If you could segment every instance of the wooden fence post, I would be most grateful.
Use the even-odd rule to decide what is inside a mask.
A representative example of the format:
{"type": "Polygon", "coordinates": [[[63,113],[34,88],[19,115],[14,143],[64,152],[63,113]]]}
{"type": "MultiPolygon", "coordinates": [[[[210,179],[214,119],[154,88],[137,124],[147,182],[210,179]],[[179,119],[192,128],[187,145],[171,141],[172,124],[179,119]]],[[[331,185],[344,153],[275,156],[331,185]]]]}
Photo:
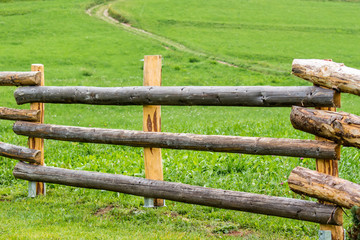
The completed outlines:
{"type": "MultiPolygon", "coordinates": [[[[145,173],[146,179],[159,180],[163,180],[163,172],[161,152],[161,148],[144,148],[145,173]]],[[[143,83],[144,86],[161,86],[161,75],[162,71],[161,60],[161,55],[150,55],[148,56],[144,56],[143,83]]],[[[150,132],[161,132],[161,106],[149,105],[144,105],[143,110],[143,131],[150,132]]],[[[154,199],[145,198],[145,207],[161,206],[165,205],[164,199],[154,199]]]]}
{"type": "MultiPolygon", "coordinates": [[[[319,172],[338,177],[339,173],[338,168],[338,160],[334,160],[316,159],[316,170],[319,172]]],[[[331,239],[334,240],[344,240],[344,231],[343,226],[337,226],[324,224],[320,224],[320,231],[331,231],[331,239]]],[[[331,111],[336,111],[336,107],[320,107],[315,109],[331,111]]],[[[336,93],[339,95],[336,97],[337,101],[337,106],[340,106],[340,93],[336,93]]],[[[316,136],[315,138],[316,140],[325,141],[330,141],[326,139],[321,137],[316,136]]],[[[341,215],[337,217],[342,220],[342,213],[341,211],[337,211],[333,214],[337,214],[341,215]]],[[[338,154],[340,157],[340,148],[338,148],[339,153],[338,154]]],[[[323,203],[330,204],[322,201],[319,202],[323,203]]]]}
{"type": "MultiPolygon", "coordinates": [[[[44,165],[44,139],[40,138],[29,137],[28,142],[29,148],[39,150],[41,151],[41,156],[39,165],[44,165]]],[[[29,182],[29,189],[28,196],[30,197],[34,197],[37,195],[44,195],[46,194],[45,187],[45,183],[41,182],[29,182]]],[[[31,103],[30,105],[30,109],[33,110],[39,110],[40,112],[40,118],[39,123],[44,123],[44,103],[31,103]]],[[[44,86],[45,83],[44,78],[44,65],[40,64],[32,64],[31,67],[31,71],[40,71],[41,73],[41,81],[39,85],[37,86],[44,86]]]]}

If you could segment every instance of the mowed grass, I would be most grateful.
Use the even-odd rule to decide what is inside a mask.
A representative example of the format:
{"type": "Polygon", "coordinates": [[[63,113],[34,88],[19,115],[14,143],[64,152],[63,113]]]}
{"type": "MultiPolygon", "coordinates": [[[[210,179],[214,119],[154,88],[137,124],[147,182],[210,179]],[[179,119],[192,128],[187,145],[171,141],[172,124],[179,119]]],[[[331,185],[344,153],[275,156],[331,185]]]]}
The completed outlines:
{"type": "Polygon", "coordinates": [[[189,47],[209,54],[256,71],[288,74],[293,58],[307,58],[334,59],[334,61],[344,62],[353,67],[360,67],[359,60],[360,56],[358,43],[360,39],[359,15],[360,5],[358,1],[318,1],[296,0],[278,0],[274,1],[260,0],[252,0],[246,1],[230,0],[225,3],[217,0],[187,0],[181,1],[169,0],[165,1],[159,0],[119,0],[112,4],[112,9],[117,12],[135,26],[166,37],[184,44],[189,47]]]}
{"type": "MultiPolygon", "coordinates": [[[[354,44],[351,54],[340,47],[351,48],[336,38],[338,56],[329,45],[321,45],[318,50],[325,55],[318,55],[310,49],[316,49],[312,44],[301,49],[309,55],[297,55],[284,45],[285,59],[277,50],[283,45],[273,38],[285,39],[271,29],[277,26],[260,15],[245,12],[239,16],[237,9],[253,8],[253,13],[265,8],[262,1],[244,3],[240,8],[234,0],[232,10],[226,11],[231,5],[224,6],[221,2],[210,1],[205,5],[198,1],[183,1],[146,2],[132,1],[113,3],[113,7],[127,13],[130,23],[178,41],[189,47],[240,65],[236,68],[217,63],[212,57],[201,57],[166,48],[157,41],[134,35],[86,14],[85,9],[101,2],[82,0],[70,1],[61,0],[57,1],[8,1],[0,4],[0,57],[0,71],[28,71],[32,63],[43,63],[45,67],[46,86],[142,86],[142,60],[144,55],[159,54],[163,56],[163,85],[169,86],[196,85],[311,85],[304,81],[289,75],[292,58],[331,58],[359,68],[358,46],[354,44]],[[249,25],[263,25],[269,27],[250,31],[272,36],[266,40],[279,47],[275,48],[254,43],[265,40],[254,34],[251,41],[242,41],[249,45],[245,48],[239,46],[241,38],[229,38],[237,29],[213,26],[213,22],[220,24],[243,24],[246,18],[249,25]],[[173,19],[189,22],[184,26],[171,23],[173,19]],[[181,16],[176,14],[179,9],[189,9],[181,16]],[[224,50],[229,45],[234,45],[230,53],[224,50]],[[196,21],[200,21],[202,30],[198,31],[196,21]],[[218,30],[227,33],[219,38],[218,30]],[[196,12],[201,10],[203,14],[190,14],[196,12]],[[159,19],[166,23],[161,26],[159,19]]],[[[47,196],[34,199],[27,199],[27,182],[14,179],[12,171],[16,161],[0,157],[0,210],[2,214],[0,221],[0,239],[199,239],[210,238],[281,239],[316,239],[318,225],[299,221],[191,205],[167,201],[167,207],[159,209],[143,209],[143,198],[103,191],[84,189],[48,184],[47,196]]],[[[314,169],[314,160],[295,158],[167,150],[163,149],[164,180],[202,186],[297,198],[301,198],[289,190],[286,180],[291,170],[299,165],[314,169]]],[[[277,108],[193,107],[172,107],[162,106],[162,131],[243,136],[298,138],[313,139],[311,135],[294,130],[289,121],[290,109],[277,108]]],[[[95,171],[144,177],[144,167],[141,148],[52,141],[46,140],[45,159],[46,165],[71,169],[95,171]]],[[[46,104],[45,123],[80,126],[142,130],[142,107],[95,106],[79,105],[56,105],[46,104]]],[[[340,164],[340,176],[355,182],[360,182],[358,171],[359,151],[345,147],[342,151],[343,158],[340,164]]],[[[11,129],[11,122],[0,121],[0,141],[26,146],[27,138],[15,135],[11,129]]],[[[0,87],[1,106],[28,108],[28,105],[16,106],[12,87],[0,87]]],[[[342,110],[360,115],[358,97],[344,94],[342,110]]],[[[358,7],[355,3],[302,1],[310,8],[311,4],[325,6],[336,4],[339,8],[358,7]]],[[[289,5],[283,1],[273,1],[275,7],[283,6],[283,13],[290,21],[297,22],[287,11],[289,5]]],[[[335,27],[343,31],[357,27],[346,14],[343,19],[350,22],[347,26],[343,21],[335,27]]],[[[325,26],[307,19],[306,26],[313,29],[325,26]]],[[[302,44],[304,38],[296,39],[294,51],[302,44]]],[[[347,35],[349,42],[359,36],[356,32],[347,35]]],[[[308,32],[308,37],[316,37],[322,30],[308,32]]],[[[237,28],[238,34],[246,34],[246,28],[237,28]]],[[[333,21],[331,16],[325,14],[329,21],[333,21]]],[[[345,217],[347,227],[350,219],[345,217]]]]}

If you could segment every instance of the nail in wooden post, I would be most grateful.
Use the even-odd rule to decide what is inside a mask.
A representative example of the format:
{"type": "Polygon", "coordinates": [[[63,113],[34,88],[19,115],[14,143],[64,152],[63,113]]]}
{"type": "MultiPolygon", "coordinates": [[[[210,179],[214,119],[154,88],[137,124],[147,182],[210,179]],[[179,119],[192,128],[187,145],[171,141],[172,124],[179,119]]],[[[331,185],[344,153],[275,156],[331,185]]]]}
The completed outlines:
{"type": "MultiPolygon", "coordinates": [[[[145,171],[145,175],[147,179],[158,180],[163,180],[163,173],[161,152],[161,148],[144,148],[145,171]]],[[[161,74],[162,70],[161,63],[161,55],[152,55],[150,56],[144,56],[144,77],[143,86],[161,86],[161,74]]],[[[161,132],[161,106],[145,105],[143,108],[143,131],[150,132],[161,132]]],[[[164,199],[154,199],[154,206],[164,206],[164,199]]]]}
{"type": "MultiPolygon", "coordinates": [[[[44,139],[40,138],[29,137],[28,142],[29,148],[39,150],[41,151],[41,154],[40,165],[44,165],[44,139]]],[[[45,189],[45,183],[41,182],[29,182],[29,192],[28,196],[30,197],[34,197],[37,195],[44,195],[46,194],[45,189]]],[[[39,110],[40,112],[40,119],[39,123],[44,123],[44,103],[31,103],[30,105],[30,109],[33,110],[39,110]]],[[[41,73],[41,81],[39,85],[40,86],[44,86],[45,83],[44,78],[44,66],[41,64],[32,64],[31,67],[31,71],[40,71],[41,73]]]]}
{"type": "MultiPolygon", "coordinates": [[[[334,160],[316,159],[316,170],[319,172],[338,177],[339,174],[338,169],[338,161],[334,160]]],[[[332,225],[320,224],[320,231],[331,231],[331,239],[334,240],[344,240],[344,231],[343,226],[336,226],[332,225]]],[[[336,107],[320,107],[315,109],[331,111],[336,111],[336,107]]],[[[336,93],[339,95],[335,99],[339,102],[335,105],[340,106],[340,93],[336,93]]],[[[339,218],[342,222],[342,211],[338,211],[333,214],[339,214],[339,218]]],[[[318,137],[316,135],[315,139],[317,140],[326,141],[330,141],[324,138],[318,137]]],[[[340,157],[340,148],[338,148],[338,154],[340,157]]],[[[320,201],[321,202],[327,204],[331,204],[326,202],[320,201]]]]}

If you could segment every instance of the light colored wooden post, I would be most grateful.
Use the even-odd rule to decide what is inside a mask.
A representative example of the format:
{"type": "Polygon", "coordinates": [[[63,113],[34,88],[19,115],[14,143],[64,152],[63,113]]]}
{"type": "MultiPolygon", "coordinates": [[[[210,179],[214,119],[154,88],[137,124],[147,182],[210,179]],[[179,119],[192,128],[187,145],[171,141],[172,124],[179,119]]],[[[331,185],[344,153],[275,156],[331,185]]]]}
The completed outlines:
{"type": "MultiPolygon", "coordinates": [[[[316,170],[319,172],[338,177],[339,173],[338,168],[338,161],[336,160],[332,160],[316,159],[316,170]]],[[[336,226],[332,225],[320,224],[320,230],[327,231],[331,231],[331,239],[334,240],[344,240],[344,231],[343,226],[336,226]]],[[[336,111],[336,107],[322,107],[318,108],[315,109],[317,109],[331,111],[336,111]]],[[[335,104],[340,107],[340,93],[335,93],[337,94],[336,99],[337,103],[335,104]]],[[[315,136],[317,137],[314,138],[317,140],[325,141],[329,141],[327,139],[320,137],[315,136]]],[[[338,211],[333,214],[340,214],[339,218],[342,219],[342,211],[338,211]]],[[[338,148],[339,153],[338,153],[340,157],[340,148],[338,148]]],[[[319,201],[323,203],[330,204],[330,203],[319,201]]]]}
{"type": "MultiPolygon", "coordinates": [[[[28,142],[29,148],[39,150],[41,151],[41,156],[40,165],[44,165],[44,139],[40,138],[29,137],[28,142]]],[[[46,194],[45,187],[45,183],[41,182],[29,182],[29,192],[28,196],[30,197],[34,197],[37,195],[44,195],[46,194]]],[[[39,123],[44,123],[44,103],[31,103],[30,105],[30,109],[33,110],[40,110],[40,119],[39,123]]],[[[44,66],[41,64],[32,64],[31,67],[31,71],[40,71],[41,73],[41,81],[39,85],[40,86],[44,86],[45,82],[44,77],[44,66]]]]}
{"type": "MultiPolygon", "coordinates": [[[[161,148],[144,148],[145,173],[146,179],[159,180],[163,180],[163,172],[161,152],[161,148]]],[[[161,75],[162,71],[161,60],[161,55],[151,55],[149,56],[144,56],[144,71],[143,86],[161,86],[161,75]]],[[[143,106],[143,131],[150,132],[161,132],[161,106],[149,105],[143,106]]],[[[164,206],[165,204],[163,199],[154,199],[153,206],[164,206]]],[[[151,199],[145,199],[145,206],[149,207],[153,205],[148,202],[153,200],[151,199]]]]}

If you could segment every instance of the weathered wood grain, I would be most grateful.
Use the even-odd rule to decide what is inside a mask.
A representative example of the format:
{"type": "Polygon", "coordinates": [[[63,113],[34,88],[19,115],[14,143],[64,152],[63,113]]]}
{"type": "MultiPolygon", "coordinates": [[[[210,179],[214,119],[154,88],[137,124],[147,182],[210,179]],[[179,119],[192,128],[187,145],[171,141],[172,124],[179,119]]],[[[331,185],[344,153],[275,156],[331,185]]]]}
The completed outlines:
{"type": "MultiPolygon", "coordinates": [[[[158,180],[163,180],[163,172],[162,159],[161,148],[144,148],[144,158],[145,176],[147,179],[158,180]]],[[[148,55],[144,57],[143,86],[161,86],[162,74],[162,59],[160,55],[148,55]]],[[[143,105],[143,131],[148,132],[161,132],[161,105],[143,105]]],[[[159,207],[165,204],[163,199],[154,199],[153,201],[155,207],[159,207]]]]}
{"type": "Polygon", "coordinates": [[[310,107],[319,106],[326,106],[330,107],[338,105],[335,91],[316,87],[282,87],[260,86],[236,87],[158,87],[154,86],[124,87],[105,88],[97,87],[23,87],[16,90],[14,95],[18,104],[34,102],[76,104],[109,105],[197,105],[220,106],[242,106],[265,107],[289,107],[294,105],[310,107]]]}
{"type": "Polygon", "coordinates": [[[6,143],[0,142],[0,156],[1,156],[13,159],[24,161],[31,163],[38,163],[40,162],[41,152],[37,150],[27,148],[6,143]]]}
{"type": "Polygon", "coordinates": [[[18,109],[14,109],[10,108],[0,107],[0,119],[11,120],[30,121],[34,121],[36,122],[40,120],[40,111],[38,110],[32,110],[18,109]]]}
{"type": "Polygon", "coordinates": [[[24,122],[16,122],[13,127],[14,132],[21,135],[67,141],[123,145],[138,147],[151,147],[192,150],[221,152],[240,153],[260,155],[272,155],[315,158],[334,159],[338,158],[336,151],[338,147],[337,144],[319,141],[291,139],[228,136],[210,135],[202,135],[179,133],[146,132],[138,131],[112,129],[90,128],[43,124],[24,122]]]}
{"type": "MultiPolygon", "coordinates": [[[[44,166],[44,139],[35,137],[30,137],[29,136],[28,141],[29,148],[39,150],[41,151],[41,155],[39,164],[44,166]]],[[[44,195],[46,194],[45,190],[45,186],[43,182],[39,182],[35,183],[29,183],[29,192],[28,196],[30,197],[34,197],[37,195],[44,195]]],[[[44,123],[44,110],[45,108],[44,103],[38,102],[34,102],[30,103],[30,110],[40,111],[40,117],[38,123],[44,123]]],[[[32,64],[31,67],[31,71],[38,72],[40,72],[40,81],[38,82],[38,86],[44,86],[45,84],[44,69],[44,65],[42,64],[32,64]]]]}
{"type": "MultiPolygon", "coordinates": [[[[337,176],[339,175],[339,171],[338,167],[340,162],[336,160],[338,159],[321,159],[317,158],[316,161],[316,170],[319,172],[333,176],[337,176]]],[[[345,236],[344,229],[342,225],[341,226],[337,226],[326,224],[320,224],[320,230],[325,231],[331,231],[331,239],[334,240],[344,240],[345,236]]],[[[320,110],[331,111],[336,112],[336,108],[334,107],[317,107],[316,109],[320,110]]],[[[343,215],[342,211],[338,211],[337,213],[336,211],[336,218],[342,221],[343,219],[343,215]]],[[[318,136],[315,136],[315,140],[330,142],[333,142],[329,140],[318,136]]],[[[330,203],[320,200],[319,201],[320,203],[325,204],[334,205],[330,203]]],[[[338,95],[339,104],[340,103],[341,97],[340,92],[338,95]]],[[[337,151],[339,158],[340,156],[340,148],[338,148],[337,151]]]]}
{"type": "Polygon", "coordinates": [[[323,86],[327,88],[334,89],[342,92],[360,95],[360,70],[348,67],[341,63],[338,63],[326,60],[310,59],[294,59],[292,65],[292,73],[297,76],[304,79],[309,81],[319,86],[323,86]]]}
{"type": "Polygon", "coordinates": [[[330,111],[309,109],[295,106],[292,109],[291,115],[290,117],[292,125],[297,129],[328,139],[332,140],[336,142],[345,146],[350,146],[360,148],[360,117],[353,114],[348,113],[344,112],[336,112],[330,111]]]}
{"type": "Polygon", "coordinates": [[[297,193],[303,194],[308,196],[317,198],[324,201],[330,202],[349,209],[355,206],[360,206],[360,185],[340,178],[308,169],[301,167],[295,167],[292,171],[288,179],[288,182],[290,189],[297,193]]]}
{"type": "Polygon", "coordinates": [[[41,73],[39,72],[0,72],[0,86],[26,86],[39,85],[39,84],[41,80],[41,73]]]}
{"type": "Polygon", "coordinates": [[[151,198],[161,198],[181,202],[242,211],[282,217],[320,223],[325,223],[338,225],[343,223],[333,217],[338,207],[325,205],[308,201],[241,192],[201,187],[178,183],[146,179],[112,174],[84,171],[77,171],[51,167],[35,166],[20,162],[15,167],[13,173],[16,178],[32,181],[40,181],[86,188],[100,189],[118,192],[151,198]]]}

